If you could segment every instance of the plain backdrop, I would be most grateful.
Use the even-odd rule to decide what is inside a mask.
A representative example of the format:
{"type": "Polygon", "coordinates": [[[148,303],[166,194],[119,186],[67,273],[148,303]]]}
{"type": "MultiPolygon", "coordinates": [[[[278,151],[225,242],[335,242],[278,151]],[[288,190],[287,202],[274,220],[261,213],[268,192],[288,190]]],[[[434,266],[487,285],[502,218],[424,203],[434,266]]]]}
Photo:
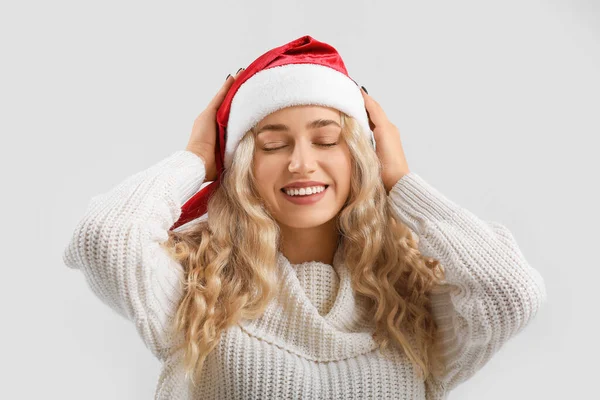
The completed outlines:
{"type": "Polygon", "coordinates": [[[151,399],[161,367],[139,339],[134,326],[95,298],[80,272],[66,268],[61,255],[92,196],[106,192],[132,174],[149,167],[186,145],[194,120],[230,74],[247,65],[265,51],[307,34],[339,50],[352,77],[367,88],[400,131],[409,166],[446,196],[483,219],[503,222],[512,232],[528,262],[544,276],[549,300],[534,320],[473,377],[451,393],[450,399],[574,399],[595,397],[598,369],[598,253],[598,150],[600,126],[600,5],[593,1],[439,1],[435,2],[373,1],[229,1],[197,2],[113,1],[2,2],[0,9],[1,72],[0,76],[2,180],[2,267],[1,292],[2,399],[151,399]]]}

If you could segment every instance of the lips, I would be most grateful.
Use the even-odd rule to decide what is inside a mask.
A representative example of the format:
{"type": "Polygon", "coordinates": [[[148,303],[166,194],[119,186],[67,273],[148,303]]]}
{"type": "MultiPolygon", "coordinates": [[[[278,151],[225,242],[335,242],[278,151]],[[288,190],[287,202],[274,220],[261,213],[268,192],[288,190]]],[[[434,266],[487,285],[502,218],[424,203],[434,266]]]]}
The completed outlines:
{"type": "Polygon", "coordinates": [[[296,196],[288,195],[282,188],[283,195],[285,199],[297,205],[311,205],[316,203],[324,197],[328,191],[328,185],[324,185],[326,186],[325,190],[321,191],[321,192],[309,195],[300,195],[296,196]]]}

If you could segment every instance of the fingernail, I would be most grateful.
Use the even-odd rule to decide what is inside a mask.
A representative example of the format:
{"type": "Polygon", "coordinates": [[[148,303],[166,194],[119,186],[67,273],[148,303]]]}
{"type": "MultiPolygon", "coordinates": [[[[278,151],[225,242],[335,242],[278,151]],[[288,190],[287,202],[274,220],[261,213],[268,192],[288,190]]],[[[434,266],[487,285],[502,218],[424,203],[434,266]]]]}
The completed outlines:
{"type": "Polygon", "coordinates": [[[226,80],[232,75],[230,74],[228,74],[226,78],[226,80]]]}
{"type": "Polygon", "coordinates": [[[241,68],[237,70],[239,71],[236,72],[236,74],[240,72],[240,71],[244,69],[245,68],[241,68]]]}
{"type": "Polygon", "coordinates": [[[363,89],[368,95],[368,93],[367,89],[363,86],[360,87],[363,89]]]}

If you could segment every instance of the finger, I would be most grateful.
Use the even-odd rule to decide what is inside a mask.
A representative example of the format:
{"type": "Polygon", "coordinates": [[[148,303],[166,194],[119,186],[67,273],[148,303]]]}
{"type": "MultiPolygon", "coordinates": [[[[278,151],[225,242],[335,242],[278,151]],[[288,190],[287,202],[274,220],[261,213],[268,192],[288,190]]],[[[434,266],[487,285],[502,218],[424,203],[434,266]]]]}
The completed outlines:
{"type": "Polygon", "coordinates": [[[227,94],[227,93],[235,81],[239,76],[245,69],[241,68],[234,76],[228,76],[221,88],[213,98],[208,106],[216,109],[220,106],[227,94]]]}
{"type": "Polygon", "coordinates": [[[369,126],[372,131],[374,130],[376,126],[375,125],[372,120],[371,117],[369,110],[371,109],[370,104],[371,97],[365,92],[365,90],[361,87],[360,91],[363,97],[365,105],[365,108],[367,116],[369,126]]]}
{"type": "Polygon", "coordinates": [[[361,92],[365,101],[365,107],[367,111],[367,115],[374,125],[383,124],[387,118],[385,113],[380,105],[373,97],[366,93],[361,88],[361,92]]]}
{"type": "Polygon", "coordinates": [[[233,82],[233,80],[230,76],[226,82],[224,83],[220,89],[212,99],[209,103],[208,107],[213,108],[218,108],[219,106],[223,101],[227,93],[233,82]]]}
{"type": "Polygon", "coordinates": [[[373,98],[367,93],[362,89],[361,88],[361,93],[363,97],[365,104],[366,109],[371,112],[376,112],[377,104],[373,98]]]}
{"type": "Polygon", "coordinates": [[[361,93],[363,97],[365,104],[365,108],[371,125],[374,117],[376,120],[377,111],[378,111],[375,103],[373,98],[361,88],[361,93]]]}
{"type": "Polygon", "coordinates": [[[361,92],[365,101],[365,104],[369,106],[369,108],[381,108],[378,102],[370,95],[363,90],[361,88],[361,92]]]}
{"type": "Polygon", "coordinates": [[[368,111],[367,114],[369,126],[372,132],[373,131],[374,131],[376,127],[376,125],[375,125],[370,117],[368,111]]]}
{"type": "Polygon", "coordinates": [[[227,94],[227,93],[233,84],[235,80],[232,76],[229,76],[216,94],[209,103],[208,107],[214,109],[218,108],[225,98],[227,94]]]}

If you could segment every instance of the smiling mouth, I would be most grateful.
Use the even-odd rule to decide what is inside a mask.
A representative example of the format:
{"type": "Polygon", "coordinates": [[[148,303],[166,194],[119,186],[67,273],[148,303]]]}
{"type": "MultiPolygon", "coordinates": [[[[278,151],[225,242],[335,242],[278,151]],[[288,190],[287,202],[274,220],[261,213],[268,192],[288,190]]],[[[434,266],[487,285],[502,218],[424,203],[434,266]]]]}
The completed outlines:
{"type": "MultiPolygon", "coordinates": [[[[287,195],[287,193],[286,193],[284,188],[281,188],[280,191],[285,194],[287,195]]],[[[326,189],[330,186],[328,185],[324,185],[325,189],[326,189]]],[[[315,194],[317,193],[312,193],[315,194]]],[[[305,196],[307,195],[302,195],[305,196]]]]}

